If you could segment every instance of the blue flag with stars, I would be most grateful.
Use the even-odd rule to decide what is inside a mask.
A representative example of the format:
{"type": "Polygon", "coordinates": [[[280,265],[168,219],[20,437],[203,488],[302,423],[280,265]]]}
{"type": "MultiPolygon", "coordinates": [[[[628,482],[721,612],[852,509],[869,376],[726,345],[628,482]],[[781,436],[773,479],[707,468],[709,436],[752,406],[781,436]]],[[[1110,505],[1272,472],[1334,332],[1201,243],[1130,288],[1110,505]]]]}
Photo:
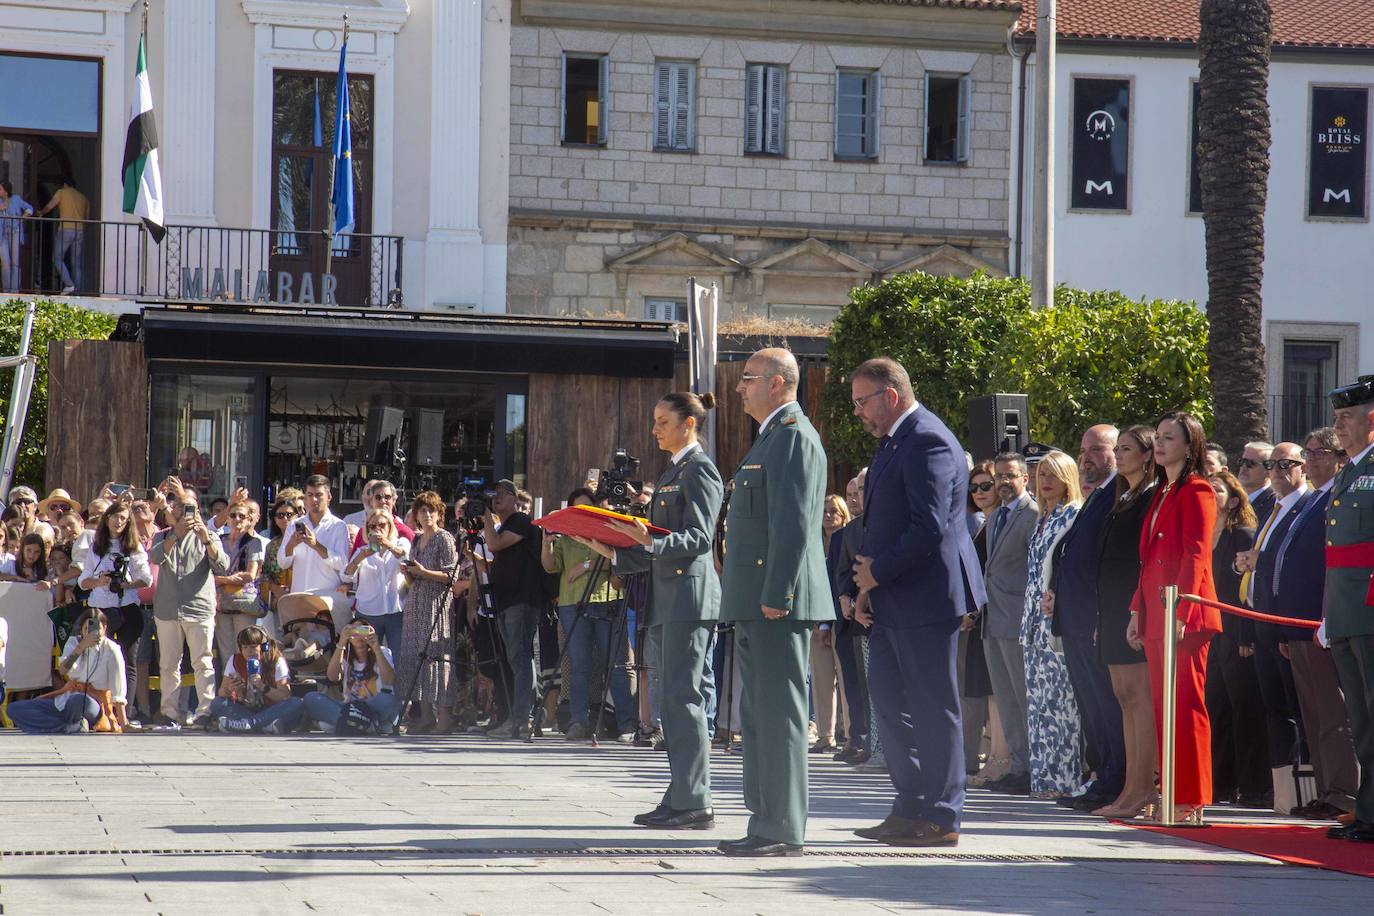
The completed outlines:
{"type": "Polygon", "coordinates": [[[341,49],[336,92],[336,117],[333,156],[334,160],[334,176],[331,197],[334,213],[333,232],[337,234],[352,232],[354,224],[354,202],[353,173],[351,159],[351,122],[346,64],[347,43],[346,39],[341,49]]]}

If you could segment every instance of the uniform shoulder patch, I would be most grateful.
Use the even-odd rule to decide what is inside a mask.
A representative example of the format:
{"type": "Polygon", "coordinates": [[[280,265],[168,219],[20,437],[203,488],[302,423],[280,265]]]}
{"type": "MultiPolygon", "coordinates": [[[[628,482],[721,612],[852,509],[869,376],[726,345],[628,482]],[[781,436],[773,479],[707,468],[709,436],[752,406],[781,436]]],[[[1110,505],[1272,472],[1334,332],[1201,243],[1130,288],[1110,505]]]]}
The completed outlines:
{"type": "Polygon", "coordinates": [[[787,426],[795,425],[797,421],[795,417],[790,416],[785,418],[780,421],[780,425],[787,426]]]}

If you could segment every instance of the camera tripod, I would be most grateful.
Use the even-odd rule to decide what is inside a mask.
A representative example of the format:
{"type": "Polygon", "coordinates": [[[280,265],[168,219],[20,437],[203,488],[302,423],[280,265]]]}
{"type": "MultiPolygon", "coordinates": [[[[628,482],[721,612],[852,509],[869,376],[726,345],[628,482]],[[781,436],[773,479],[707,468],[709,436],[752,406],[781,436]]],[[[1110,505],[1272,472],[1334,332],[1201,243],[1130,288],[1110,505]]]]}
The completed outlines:
{"type": "MultiPolygon", "coordinates": [[[[605,648],[605,660],[597,711],[589,729],[592,747],[598,746],[598,736],[604,717],[607,697],[610,692],[611,675],[616,666],[617,647],[626,637],[629,586],[627,582],[619,591],[619,595],[610,602],[612,606],[611,621],[608,644],[605,648]]],[[[605,557],[598,554],[588,574],[588,580],[576,606],[572,625],[564,636],[555,669],[560,671],[578,627],[586,617],[586,610],[591,603],[590,598],[609,562],[605,557]]],[[[532,742],[534,735],[542,731],[545,710],[542,703],[535,703],[532,711],[534,726],[528,740],[532,742]]],[[[636,574],[626,574],[625,579],[636,574]]]]}

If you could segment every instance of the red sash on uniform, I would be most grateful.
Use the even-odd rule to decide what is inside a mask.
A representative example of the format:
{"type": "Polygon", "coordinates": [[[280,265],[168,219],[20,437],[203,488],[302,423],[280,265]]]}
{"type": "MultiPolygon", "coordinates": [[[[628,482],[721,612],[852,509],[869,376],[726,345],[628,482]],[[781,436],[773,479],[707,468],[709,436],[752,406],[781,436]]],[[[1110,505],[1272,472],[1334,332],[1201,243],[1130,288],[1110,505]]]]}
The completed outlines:
{"type": "MultiPolygon", "coordinates": [[[[1351,568],[1374,569],[1374,541],[1345,545],[1327,545],[1326,550],[1326,568],[1351,568]]],[[[1372,578],[1366,597],[1366,604],[1374,607],[1374,578],[1372,578]]]]}

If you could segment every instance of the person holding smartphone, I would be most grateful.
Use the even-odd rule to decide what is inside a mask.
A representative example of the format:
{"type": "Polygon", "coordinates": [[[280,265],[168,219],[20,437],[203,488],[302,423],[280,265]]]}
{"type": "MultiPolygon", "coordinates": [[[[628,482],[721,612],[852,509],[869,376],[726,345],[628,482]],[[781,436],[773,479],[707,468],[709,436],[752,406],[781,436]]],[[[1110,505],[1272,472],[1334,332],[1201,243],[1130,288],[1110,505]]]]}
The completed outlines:
{"type": "Polygon", "coordinates": [[[720,584],[712,559],[712,544],[724,492],[721,475],[699,444],[700,431],[715,397],[675,391],[664,396],[654,408],[653,434],[660,448],[672,456],[670,465],[658,481],[649,511],[649,522],[671,533],[653,536],[643,523],[610,522],[607,527],[636,541],[636,547],[616,550],[601,542],[578,538],[580,542],[612,560],[616,573],[648,572],[647,614],[649,626],[659,631],[661,650],[661,714],[672,779],[657,809],[635,817],[635,824],[655,829],[708,829],[714,826],[709,767],[710,735],[706,713],[707,678],[712,677],[710,664],[715,623],[720,613],[720,584]]]}
{"type": "Polygon", "coordinates": [[[395,674],[391,648],[380,645],[377,630],[364,618],[354,618],[341,634],[341,638],[329,662],[326,675],[329,680],[340,684],[342,700],[335,700],[322,691],[312,692],[305,697],[306,715],[310,721],[318,723],[322,731],[332,734],[346,711],[346,705],[354,704],[362,710],[380,732],[389,733],[396,724],[400,703],[394,691],[395,674]]]}
{"type": "Polygon", "coordinates": [[[386,646],[393,651],[399,647],[403,622],[401,589],[404,582],[403,567],[410,556],[411,542],[399,534],[394,517],[388,508],[372,509],[364,518],[363,533],[365,540],[354,552],[344,571],[344,580],[356,584],[355,610],[377,633],[386,646]]]}
{"type": "Polygon", "coordinates": [[[60,690],[32,699],[9,703],[7,712],[18,729],[30,734],[73,733],[93,731],[118,731],[124,719],[123,711],[126,699],[125,670],[123,657],[118,646],[107,636],[107,621],[103,611],[93,608],[80,615],[58,661],[58,671],[68,681],[60,690]]]}

